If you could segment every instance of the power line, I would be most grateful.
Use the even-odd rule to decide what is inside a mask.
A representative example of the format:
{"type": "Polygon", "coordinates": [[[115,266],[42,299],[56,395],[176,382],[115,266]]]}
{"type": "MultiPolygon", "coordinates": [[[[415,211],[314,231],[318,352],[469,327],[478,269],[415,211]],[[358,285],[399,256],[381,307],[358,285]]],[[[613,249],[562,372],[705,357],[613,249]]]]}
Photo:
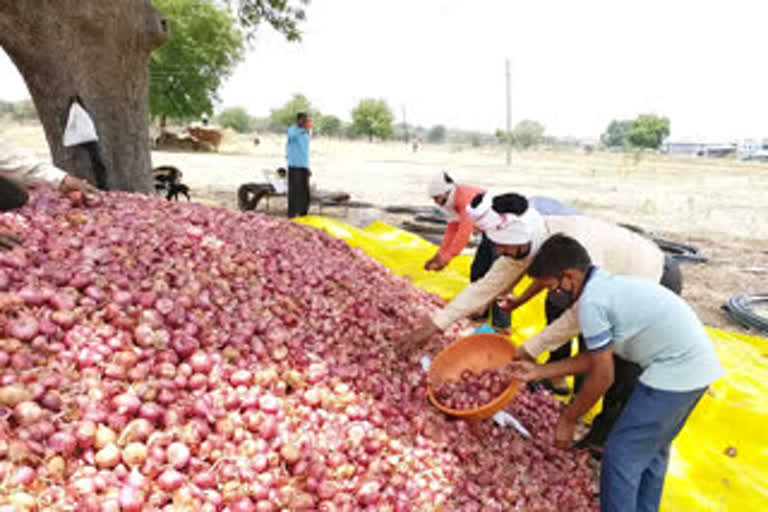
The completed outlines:
{"type": "Polygon", "coordinates": [[[511,81],[510,62],[507,58],[505,63],[506,79],[506,127],[507,137],[506,160],[507,166],[511,165],[511,147],[512,143],[511,130],[511,81]]]}

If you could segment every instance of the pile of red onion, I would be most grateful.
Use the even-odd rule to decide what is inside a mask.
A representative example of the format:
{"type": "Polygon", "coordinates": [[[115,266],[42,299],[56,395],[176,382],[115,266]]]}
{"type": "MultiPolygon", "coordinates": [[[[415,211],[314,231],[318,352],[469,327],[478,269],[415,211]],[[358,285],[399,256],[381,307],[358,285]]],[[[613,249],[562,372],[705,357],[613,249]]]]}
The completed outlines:
{"type": "MultiPolygon", "coordinates": [[[[530,442],[489,422],[467,422],[448,418],[428,405],[419,353],[409,360],[396,357],[392,342],[412,326],[412,320],[441,303],[360,252],[320,231],[280,219],[114,192],[89,206],[60,197],[54,190],[41,189],[22,210],[0,214],[0,228],[23,236],[23,246],[0,255],[0,476],[0,512],[31,510],[125,511],[186,510],[242,512],[292,510],[342,511],[363,510],[595,510],[595,484],[584,453],[557,450],[551,443],[559,406],[549,395],[521,393],[509,408],[534,434],[530,442]]],[[[432,354],[458,332],[451,331],[428,347],[432,354]]]]}
{"type": "Polygon", "coordinates": [[[449,408],[457,410],[475,409],[494,400],[508,388],[512,381],[511,367],[506,366],[498,369],[489,369],[480,373],[476,373],[468,369],[462,372],[459,379],[444,382],[435,388],[434,394],[439,403],[449,408]]]}

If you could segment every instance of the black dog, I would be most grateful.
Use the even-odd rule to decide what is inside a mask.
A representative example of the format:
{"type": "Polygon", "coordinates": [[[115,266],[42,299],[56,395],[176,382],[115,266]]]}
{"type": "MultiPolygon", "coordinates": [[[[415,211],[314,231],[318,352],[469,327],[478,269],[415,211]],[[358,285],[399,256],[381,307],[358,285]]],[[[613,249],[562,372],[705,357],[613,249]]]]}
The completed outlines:
{"type": "Polygon", "coordinates": [[[186,197],[187,200],[190,201],[189,188],[187,185],[180,183],[176,184],[170,184],[166,197],[166,199],[170,201],[172,199],[178,201],[180,194],[186,197]]]}
{"type": "Polygon", "coordinates": [[[179,195],[185,196],[189,202],[190,199],[189,190],[188,186],[180,182],[183,175],[179,169],[173,166],[159,166],[153,170],[153,175],[155,183],[155,189],[157,193],[166,191],[166,200],[179,200],[179,195]]]}

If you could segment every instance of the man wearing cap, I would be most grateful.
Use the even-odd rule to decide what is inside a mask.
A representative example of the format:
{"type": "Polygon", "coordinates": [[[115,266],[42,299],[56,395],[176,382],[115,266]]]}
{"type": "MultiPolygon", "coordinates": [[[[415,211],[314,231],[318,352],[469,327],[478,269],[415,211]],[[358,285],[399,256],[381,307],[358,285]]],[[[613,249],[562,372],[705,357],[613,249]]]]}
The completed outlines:
{"type": "Polygon", "coordinates": [[[288,169],[288,214],[290,218],[307,215],[309,209],[310,201],[310,191],[309,180],[310,176],[309,161],[309,130],[311,123],[306,113],[297,113],[296,123],[287,130],[286,157],[288,169]]]}
{"type": "MultiPolygon", "coordinates": [[[[471,284],[443,308],[423,320],[421,326],[400,340],[407,347],[417,347],[431,336],[492,303],[500,296],[515,287],[523,278],[529,265],[544,241],[555,233],[563,233],[577,240],[584,245],[595,264],[615,274],[646,277],[678,293],[682,287],[679,269],[673,261],[666,258],[660,249],[652,242],[635,233],[610,223],[582,215],[559,215],[543,216],[530,206],[528,199],[517,194],[485,195],[474,198],[467,211],[476,228],[481,230],[494,244],[499,257],[483,278],[471,284]]],[[[549,293],[545,305],[549,325],[539,333],[526,341],[518,350],[518,357],[532,359],[547,351],[551,352],[551,361],[567,358],[570,354],[570,340],[580,334],[576,304],[571,298],[558,293],[549,293]]],[[[588,442],[597,446],[601,445],[632,390],[638,371],[637,367],[619,359],[616,363],[616,380],[606,396],[609,405],[593,424],[594,435],[588,442]]],[[[509,295],[502,302],[502,308],[511,311],[524,304],[545,288],[540,281],[534,281],[521,296],[509,295]]]]}
{"type": "MultiPolygon", "coordinates": [[[[22,207],[27,201],[29,196],[26,188],[27,184],[42,183],[56,186],[64,194],[75,191],[94,193],[98,192],[96,188],[85,181],[69,175],[64,171],[49,163],[14,149],[0,138],[0,211],[7,211],[22,207]]],[[[16,236],[8,233],[0,233],[0,250],[7,250],[21,242],[16,236]]]]}
{"type": "MultiPolygon", "coordinates": [[[[426,262],[424,268],[431,271],[439,271],[446,267],[467,245],[470,239],[474,228],[473,223],[468,214],[467,209],[473,199],[484,193],[483,189],[457,183],[445,172],[441,171],[430,182],[428,186],[428,193],[435,203],[446,216],[449,221],[440,248],[434,256],[426,262]]],[[[491,241],[483,235],[476,251],[470,270],[470,281],[475,282],[486,274],[498,256],[491,241]]],[[[493,306],[492,319],[493,327],[502,330],[508,329],[510,325],[510,313],[501,311],[494,302],[493,306]]]]}

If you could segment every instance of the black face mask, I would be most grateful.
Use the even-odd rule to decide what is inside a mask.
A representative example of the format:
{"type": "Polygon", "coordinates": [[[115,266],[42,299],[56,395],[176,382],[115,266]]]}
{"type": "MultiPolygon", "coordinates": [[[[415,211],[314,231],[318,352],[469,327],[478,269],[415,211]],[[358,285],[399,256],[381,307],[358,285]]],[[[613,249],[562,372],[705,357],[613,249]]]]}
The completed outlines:
{"type": "Polygon", "coordinates": [[[573,295],[573,291],[562,288],[562,279],[556,288],[548,293],[547,301],[553,306],[559,309],[568,309],[575,301],[573,295]]]}

